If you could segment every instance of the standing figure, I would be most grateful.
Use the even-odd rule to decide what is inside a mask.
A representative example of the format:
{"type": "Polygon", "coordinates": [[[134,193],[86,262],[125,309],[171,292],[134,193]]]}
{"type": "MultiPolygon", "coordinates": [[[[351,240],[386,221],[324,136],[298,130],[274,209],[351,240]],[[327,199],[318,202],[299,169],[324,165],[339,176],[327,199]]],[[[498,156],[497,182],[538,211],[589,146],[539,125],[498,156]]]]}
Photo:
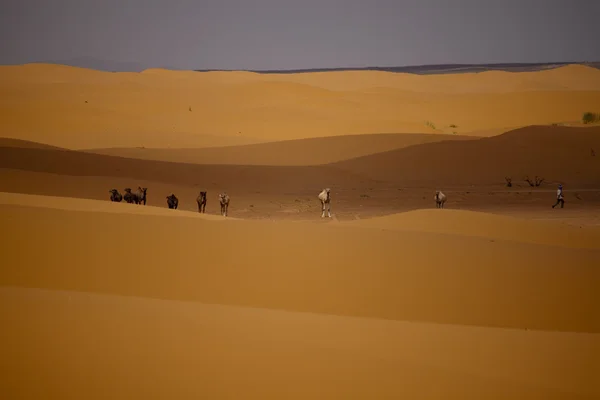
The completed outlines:
{"type": "Polygon", "coordinates": [[[173,194],[170,195],[166,197],[169,210],[170,209],[177,209],[178,207],[178,198],[173,194]]]}
{"type": "Polygon", "coordinates": [[[320,200],[322,207],[322,218],[326,217],[325,216],[325,209],[327,205],[327,207],[328,217],[331,218],[331,201],[330,188],[326,188],[322,190],[318,196],[319,201],[320,200]]]}
{"type": "Polygon", "coordinates": [[[558,185],[557,194],[557,199],[555,204],[551,206],[554,208],[559,204],[561,205],[561,208],[564,208],[564,202],[563,189],[562,184],[560,184],[558,185]]]}
{"type": "Polygon", "coordinates": [[[446,195],[442,192],[438,190],[437,190],[434,197],[436,204],[436,208],[444,208],[444,205],[447,199],[446,195]]]}
{"type": "Polygon", "coordinates": [[[219,198],[221,214],[223,216],[227,216],[228,208],[230,200],[229,196],[225,193],[221,193],[220,195],[219,193],[219,198]]]}
{"type": "Polygon", "coordinates": [[[205,191],[201,191],[199,195],[196,200],[197,200],[198,208],[198,212],[201,213],[205,213],[205,209],[207,201],[207,192],[205,191]]]}

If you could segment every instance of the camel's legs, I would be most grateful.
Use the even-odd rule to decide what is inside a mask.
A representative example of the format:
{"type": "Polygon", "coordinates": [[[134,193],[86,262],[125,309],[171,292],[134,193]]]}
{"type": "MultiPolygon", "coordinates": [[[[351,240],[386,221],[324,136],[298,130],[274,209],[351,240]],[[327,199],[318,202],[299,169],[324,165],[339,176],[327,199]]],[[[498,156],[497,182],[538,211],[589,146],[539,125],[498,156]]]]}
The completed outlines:
{"type": "Polygon", "coordinates": [[[326,203],[322,202],[322,216],[320,217],[324,218],[325,214],[325,204],[326,203]]]}
{"type": "Polygon", "coordinates": [[[328,217],[331,218],[331,204],[332,203],[328,202],[328,217]]]}

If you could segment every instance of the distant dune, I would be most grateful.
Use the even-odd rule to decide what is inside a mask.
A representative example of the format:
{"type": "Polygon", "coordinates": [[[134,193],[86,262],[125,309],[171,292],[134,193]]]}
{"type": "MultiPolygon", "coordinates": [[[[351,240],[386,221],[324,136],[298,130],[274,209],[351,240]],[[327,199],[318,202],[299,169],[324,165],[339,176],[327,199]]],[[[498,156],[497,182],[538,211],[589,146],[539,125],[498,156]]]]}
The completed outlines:
{"type": "Polygon", "coordinates": [[[421,75],[375,71],[320,72],[296,74],[262,74],[247,72],[208,72],[149,70],[139,73],[112,73],[58,65],[30,64],[0,67],[0,120],[4,136],[74,149],[122,147],[191,148],[249,144],[263,142],[345,135],[388,133],[433,133],[479,135],[483,132],[501,132],[526,125],[559,123],[578,124],[584,111],[596,111],[600,104],[600,70],[582,65],[574,65],[534,72],[515,72],[492,71],[477,73],[421,75]]]}
{"type": "MultiPolygon", "coordinates": [[[[0,147],[0,168],[76,176],[104,176],[123,177],[167,183],[213,185],[231,190],[249,190],[285,192],[311,187],[317,188],[333,185],[337,187],[365,187],[363,181],[375,186],[382,181],[398,185],[436,188],[445,185],[503,185],[505,176],[521,182],[527,174],[531,179],[537,175],[551,182],[560,182],[579,187],[598,187],[600,183],[600,163],[591,154],[591,149],[600,149],[600,127],[580,128],[534,126],[513,131],[495,137],[472,140],[453,140],[413,145],[398,149],[332,163],[324,166],[294,166],[226,165],[181,163],[127,158],[73,151],[26,148],[0,147]]],[[[320,140],[291,142],[286,145],[288,154],[297,153],[296,159],[311,161],[311,155],[306,155],[320,140]]],[[[266,160],[281,160],[281,156],[271,156],[266,160]]],[[[277,148],[282,143],[270,145],[277,148]]]]}
{"type": "MultiPolygon", "coordinates": [[[[600,67],[600,62],[587,62],[581,63],[571,62],[560,62],[558,63],[507,63],[485,64],[440,64],[428,65],[377,67],[373,66],[369,67],[316,68],[304,69],[272,70],[247,70],[245,71],[267,74],[290,74],[320,72],[349,71],[377,71],[407,73],[423,75],[430,74],[443,74],[470,73],[490,71],[523,72],[531,72],[557,68],[569,65],[583,65],[598,68],[600,67]]],[[[198,69],[199,72],[222,71],[227,70],[209,69],[198,69]]]]}
{"type": "Polygon", "coordinates": [[[592,156],[592,149],[597,153],[600,148],[600,127],[591,127],[587,128],[531,126],[518,129],[497,136],[470,141],[448,141],[418,145],[350,160],[333,163],[332,166],[374,179],[419,186],[424,184],[441,188],[445,185],[483,185],[504,182],[505,176],[522,182],[525,176],[545,178],[549,182],[559,182],[598,188],[600,184],[600,164],[598,156],[592,156]]]}
{"type": "Polygon", "coordinates": [[[0,137],[0,147],[4,147],[8,148],[12,147],[17,148],[33,148],[37,149],[58,150],[65,150],[65,149],[58,147],[40,143],[24,140],[17,139],[5,138],[0,137]]]}
{"type": "Polygon", "coordinates": [[[373,134],[369,135],[353,135],[281,141],[249,145],[194,149],[169,149],[123,148],[95,149],[85,150],[86,152],[132,158],[196,164],[243,165],[264,165],[297,166],[321,165],[419,144],[449,140],[472,140],[476,138],[469,136],[433,134],[373,134]]]}

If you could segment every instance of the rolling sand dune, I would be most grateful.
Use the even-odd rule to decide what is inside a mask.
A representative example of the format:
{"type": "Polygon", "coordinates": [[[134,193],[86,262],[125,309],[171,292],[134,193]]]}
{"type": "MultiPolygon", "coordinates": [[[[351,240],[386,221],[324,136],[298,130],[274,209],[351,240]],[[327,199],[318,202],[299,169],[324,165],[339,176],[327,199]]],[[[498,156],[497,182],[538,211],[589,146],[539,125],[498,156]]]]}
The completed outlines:
{"type": "Polygon", "coordinates": [[[200,147],[249,144],[258,142],[356,134],[393,133],[435,133],[476,135],[533,124],[578,123],[584,111],[596,111],[600,105],[600,69],[576,65],[543,71],[516,73],[494,71],[472,74],[419,75],[371,71],[353,71],[298,74],[260,74],[245,72],[205,72],[152,70],[141,73],[112,73],[48,64],[0,67],[0,119],[4,136],[47,143],[73,149],[121,147],[200,147]]]}
{"type": "Polygon", "coordinates": [[[0,313],[5,347],[0,363],[3,374],[3,393],[32,398],[76,399],[187,398],[301,399],[364,398],[392,399],[407,396],[414,399],[516,399],[592,399],[600,394],[593,372],[598,365],[599,334],[545,332],[379,320],[250,308],[67,291],[0,288],[0,313]],[[56,382],[70,382],[62,387],[56,382]],[[37,382],[33,386],[26,379],[37,382]]]}
{"type": "Polygon", "coordinates": [[[536,174],[552,182],[568,182],[573,185],[600,187],[600,158],[592,155],[591,151],[600,149],[600,127],[579,128],[551,126],[533,126],[511,131],[502,135],[470,141],[447,141],[424,144],[339,162],[330,165],[378,180],[397,182],[407,185],[434,185],[438,187],[448,185],[492,184],[503,181],[505,177],[512,177],[516,182],[527,176],[533,179],[536,174]]]}
{"type": "MultiPolygon", "coordinates": [[[[201,189],[209,192],[208,213],[218,214],[217,193],[226,190],[232,197],[232,216],[256,219],[318,219],[320,207],[316,195],[324,186],[333,188],[335,217],[339,220],[354,220],[424,208],[433,208],[433,191],[439,187],[450,197],[446,207],[517,215],[532,219],[567,218],[569,223],[580,226],[600,224],[598,178],[600,174],[596,158],[588,154],[590,145],[598,144],[598,128],[528,127],[489,139],[463,140],[416,145],[324,166],[203,165],[133,159],[74,151],[27,148],[0,147],[0,191],[107,200],[110,188],[147,187],[149,205],[165,207],[165,196],[174,193],[179,197],[181,210],[196,211],[195,199],[201,189]],[[567,208],[557,215],[549,206],[554,200],[554,183],[559,181],[565,184],[567,208]],[[522,179],[524,174],[544,176],[547,180],[541,187],[531,188],[522,179]],[[514,188],[504,188],[504,178],[508,175],[513,177],[514,188]]],[[[287,149],[283,155],[265,155],[268,161],[283,161],[281,157],[288,154],[290,160],[318,161],[323,152],[310,144],[320,144],[323,139],[271,144],[270,149],[287,149]]],[[[357,139],[334,138],[347,155],[356,150],[357,139]]],[[[251,153],[237,152],[240,148],[233,148],[229,156],[241,159],[251,153]]],[[[227,155],[228,148],[217,149],[227,155]]]]}
{"type": "Polygon", "coordinates": [[[578,248],[600,249],[600,228],[582,227],[577,227],[555,222],[525,220],[511,217],[495,215],[486,213],[460,210],[443,210],[443,212],[432,212],[432,210],[419,210],[410,212],[349,222],[350,225],[374,228],[408,231],[434,232],[455,235],[483,237],[492,239],[578,248]]]}
{"type": "MultiPolygon", "coordinates": [[[[596,315],[599,250],[571,247],[568,241],[557,246],[519,242],[549,235],[543,229],[519,232],[509,240],[490,241],[486,233],[469,237],[433,232],[384,230],[350,226],[220,219],[189,213],[138,207],[75,199],[47,199],[47,203],[23,195],[1,194],[0,217],[5,228],[0,234],[0,251],[7,267],[0,269],[0,315],[5,339],[0,344],[3,391],[17,397],[26,395],[56,398],[128,398],[149,395],[158,397],[343,398],[396,398],[404,394],[414,398],[592,398],[600,395],[600,386],[593,376],[600,356],[600,321],[596,315]],[[37,251],[25,251],[34,243],[37,251]]],[[[491,221],[476,213],[464,213],[459,222],[482,226],[491,221]]]]}
{"type": "Polygon", "coordinates": [[[140,73],[110,73],[56,65],[0,66],[0,72],[0,168],[0,325],[4,331],[0,346],[0,393],[11,398],[304,398],[600,399],[600,315],[600,154],[600,126],[577,128],[583,111],[600,111],[600,70],[579,66],[520,73],[500,72],[431,75],[362,71],[273,74],[147,70],[140,73]],[[109,202],[109,189],[148,187],[147,206],[109,202]],[[317,195],[324,186],[332,189],[333,218],[321,218],[317,195]],[[217,194],[225,190],[232,196],[228,218],[218,216],[217,194]],[[565,184],[565,209],[552,209],[557,182],[565,184]],[[200,190],[208,190],[207,214],[197,214],[195,200],[200,190]],[[449,195],[445,210],[435,210],[433,196],[437,188],[449,195]],[[545,177],[544,185],[532,188],[523,182],[524,175],[545,177]],[[167,210],[165,197],[172,192],[180,198],[179,210],[167,210]],[[513,178],[513,188],[503,185],[507,175],[513,178]]]}
{"type": "MultiPolygon", "coordinates": [[[[442,141],[417,145],[320,166],[204,165],[134,159],[73,151],[26,148],[0,147],[0,168],[79,176],[112,176],[181,184],[204,185],[218,183],[232,190],[274,190],[280,193],[310,187],[348,187],[358,184],[377,185],[378,180],[406,186],[428,187],[433,190],[440,185],[487,185],[502,184],[507,176],[521,182],[524,176],[541,176],[550,182],[561,182],[580,187],[600,187],[600,158],[591,156],[591,149],[600,149],[600,127],[581,128],[540,126],[524,128],[494,137],[471,140],[442,141]]],[[[310,155],[303,155],[315,147],[301,141],[287,145],[290,154],[296,152],[310,162],[310,155]],[[293,149],[297,143],[299,150],[293,149]]],[[[313,141],[313,146],[321,141],[313,141]]]]}
{"type": "Polygon", "coordinates": [[[85,151],[100,154],[132,158],[199,164],[267,165],[298,166],[319,165],[406,147],[418,144],[434,142],[445,140],[465,140],[474,138],[469,136],[432,134],[373,134],[371,135],[353,135],[282,141],[240,146],[194,149],[159,149],[125,148],[91,149],[85,151]]]}

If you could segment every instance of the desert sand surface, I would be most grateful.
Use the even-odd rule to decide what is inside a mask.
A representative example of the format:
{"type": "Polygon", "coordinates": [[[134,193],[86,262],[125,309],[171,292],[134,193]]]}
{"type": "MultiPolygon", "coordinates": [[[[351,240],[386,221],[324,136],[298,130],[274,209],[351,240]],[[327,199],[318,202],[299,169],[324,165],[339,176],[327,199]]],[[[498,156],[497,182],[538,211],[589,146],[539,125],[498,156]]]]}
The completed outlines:
{"type": "MultiPolygon", "coordinates": [[[[0,214],[4,227],[0,240],[5,267],[0,270],[0,318],[5,331],[2,349],[3,391],[16,397],[97,398],[165,397],[324,398],[396,398],[403,395],[418,398],[589,398],[600,396],[600,386],[595,376],[600,358],[600,320],[597,316],[600,248],[582,248],[575,237],[557,244],[543,243],[548,230],[518,231],[509,239],[490,240],[485,228],[468,236],[445,232],[454,221],[443,221],[439,231],[376,229],[353,225],[225,219],[189,212],[69,198],[43,200],[36,196],[1,194],[0,214]]],[[[491,222],[478,213],[464,212],[455,216],[463,226],[485,226],[491,222]]],[[[425,220],[442,210],[424,210],[425,220]]]]}
{"type": "Polygon", "coordinates": [[[582,65],[570,65],[554,69],[531,72],[490,71],[478,73],[427,75],[373,71],[352,71],[293,74],[262,74],[247,72],[200,72],[153,69],[138,73],[114,73],[50,64],[27,64],[0,67],[0,117],[4,136],[74,149],[126,147],[178,148],[228,146],[272,141],[358,134],[399,133],[439,133],[447,135],[460,134],[480,136],[482,132],[500,132],[527,125],[578,124],[585,111],[599,112],[600,104],[600,70],[582,65]]]}
{"type": "Polygon", "coordinates": [[[600,315],[600,152],[600,125],[579,126],[583,111],[600,111],[600,71],[579,64],[539,71],[421,75],[375,71],[316,72],[297,74],[147,70],[141,73],[111,73],[57,65],[0,66],[0,323],[4,330],[0,346],[0,391],[12,398],[253,398],[573,399],[600,399],[600,315]],[[147,205],[109,202],[109,189],[148,187],[147,205]],[[332,189],[332,218],[322,218],[318,194],[325,186],[332,189]],[[565,209],[552,209],[558,183],[565,185],[565,209]],[[219,215],[218,193],[231,195],[228,218],[219,215]],[[435,209],[434,190],[441,190],[449,197],[444,209],[435,209]],[[197,213],[196,195],[208,191],[206,214],[197,213]],[[178,210],[167,209],[166,197],[173,192],[180,199],[178,210]],[[544,178],[540,186],[530,186],[524,178],[544,178]]]}
{"type": "Polygon", "coordinates": [[[125,148],[87,149],[86,152],[131,158],[198,164],[259,165],[290,166],[299,166],[320,165],[407,147],[419,144],[443,141],[474,139],[472,136],[458,135],[424,134],[373,134],[365,135],[332,136],[319,138],[277,141],[258,144],[204,148],[157,149],[151,148],[125,148]]]}

